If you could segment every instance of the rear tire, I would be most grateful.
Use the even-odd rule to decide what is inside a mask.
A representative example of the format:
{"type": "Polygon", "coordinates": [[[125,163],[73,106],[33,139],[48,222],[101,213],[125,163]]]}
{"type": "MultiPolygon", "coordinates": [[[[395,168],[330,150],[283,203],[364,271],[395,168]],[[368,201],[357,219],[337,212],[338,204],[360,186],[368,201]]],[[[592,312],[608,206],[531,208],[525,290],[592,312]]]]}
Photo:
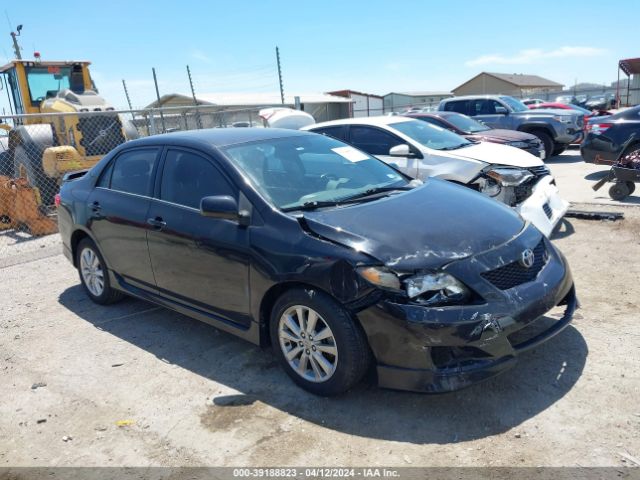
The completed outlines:
{"type": "Polygon", "coordinates": [[[286,292],[278,299],[271,312],[270,325],[270,335],[275,354],[284,369],[294,382],[307,391],[320,396],[330,396],[340,394],[350,389],[360,381],[366,372],[371,362],[371,355],[365,334],[348,312],[329,295],[311,288],[296,288],[286,292]]]}
{"type": "Polygon", "coordinates": [[[617,201],[621,201],[625,199],[630,193],[629,189],[626,183],[619,182],[612,185],[609,190],[609,194],[612,199],[617,201]]]}
{"type": "Polygon", "coordinates": [[[535,130],[530,132],[538,138],[542,143],[544,147],[545,153],[545,157],[541,159],[544,161],[550,158],[553,154],[554,147],[554,143],[552,138],[546,131],[542,130],[535,130]]]}
{"type": "Polygon", "coordinates": [[[102,256],[94,242],[88,238],[85,238],[79,242],[76,252],[76,263],[82,285],[86,293],[92,301],[98,304],[103,305],[114,303],[123,299],[125,294],[111,287],[107,268],[102,256]]]}

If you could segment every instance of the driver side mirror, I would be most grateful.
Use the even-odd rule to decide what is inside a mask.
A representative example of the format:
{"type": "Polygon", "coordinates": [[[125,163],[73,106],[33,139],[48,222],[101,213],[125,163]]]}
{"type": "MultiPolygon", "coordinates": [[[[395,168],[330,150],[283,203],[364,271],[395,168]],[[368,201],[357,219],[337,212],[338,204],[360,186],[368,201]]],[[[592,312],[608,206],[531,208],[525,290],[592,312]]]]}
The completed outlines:
{"type": "Polygon", "coordinates": [[[507,109],[506,108],[501,106],[497,106],[495,109],[496,114],[506,115],[509,113],[507,109]]]}
{"type": "Polygon", "coordinates": [[[416,155],[411,151],[410,145],[405,144],[401,144],[395,146],[391,148],[389,152],[389,156],[398,157],[412,157],[416,155]]]}
{"type": "Polygon", "coordinates": [[[200,205],[200,211],[201,215],[207,217],[234,221],[243,226],[248,226],[250,218],[249,212],[245,210],[239,210],[238,203],[233,197],[225,195],[221,195],[219,196],[210,196],[202,198],[200,205]]]}

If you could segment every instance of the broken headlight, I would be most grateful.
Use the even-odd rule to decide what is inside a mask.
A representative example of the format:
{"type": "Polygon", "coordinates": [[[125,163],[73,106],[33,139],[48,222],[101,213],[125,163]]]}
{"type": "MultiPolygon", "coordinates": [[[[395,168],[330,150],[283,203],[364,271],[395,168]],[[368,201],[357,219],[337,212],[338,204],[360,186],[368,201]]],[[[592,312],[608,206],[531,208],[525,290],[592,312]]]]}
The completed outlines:
{"type": "Polygon", "coordinates": [[[486,171],[485,175],[499,184],[504,187],[518,186],[535,177],[533,174],[527,170],[518,168],[498,167],[486,171]]]}
{"type": "Polygon", "coordinates": [[[478,183],[480,192],[491,197],[495,197],[501,192],[502,188],[500,183],[491,178],[487,177],[479,179],[478,183]]]}
{"type": "Polygon", "coordinates": [[[467,287],[455,278],[447,273],[441,272],[414,276],[409,278],[404,281],[407,294],[412,300],[422,304],[431,306],[462,303],[469,299],[471,295],[467,287]]]}

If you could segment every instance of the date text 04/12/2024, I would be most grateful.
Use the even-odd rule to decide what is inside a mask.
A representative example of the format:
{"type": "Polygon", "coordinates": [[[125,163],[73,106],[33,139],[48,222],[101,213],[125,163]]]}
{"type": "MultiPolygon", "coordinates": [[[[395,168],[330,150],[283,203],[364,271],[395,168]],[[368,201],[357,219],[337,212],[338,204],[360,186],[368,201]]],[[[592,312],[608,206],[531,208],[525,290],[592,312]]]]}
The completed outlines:
{"type": "Polygon", "coordinates": [[[294,468],[239,468],[233,470],[233,477],[236,478],[359,478],[394,478],[400,476],[397,470],[385,468],[325,468],[306,468],[302,469],[294,468]]]}

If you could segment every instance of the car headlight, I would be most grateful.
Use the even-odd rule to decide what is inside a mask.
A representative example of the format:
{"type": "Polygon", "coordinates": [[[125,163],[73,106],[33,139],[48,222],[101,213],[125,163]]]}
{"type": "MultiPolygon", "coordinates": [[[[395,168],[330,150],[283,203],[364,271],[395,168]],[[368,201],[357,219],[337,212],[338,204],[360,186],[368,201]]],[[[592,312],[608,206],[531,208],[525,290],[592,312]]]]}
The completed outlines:
{"type": "Polygon", "coordinates": [[[573,120],[571,116],[570,116],[556,115],[558,116],[553,116],[553,119],[557,121],[565,124],[569,124],[573,123],[573,120]]]}
{"type": "Polygon", "coordinates": [[[481,178],[478,183],[480,192],[491,197],[495,197],[501,192],[502,188],[498,182],[491,178],[481,178]]]}
{"type": "Polygon", "coordinates": [[[485,172],[485,175],[504,187],[515,186],[520,185],[535,177],[532,173],[525,169],[513,168],[508,168],[494,168],[485,172]]]}
{"type": "Polygon", "coordinates": [[[521,141],[513,141],[515,142],[511,142],[507,143],[507,145],[518,148],[526,148],[530,145],[528,143],[521,141]]]}
{"type": "Polygon", "coordinates": [[[410,298],[420,303],[430,305],[440,305],[454,303],[460,303],[466,300],[470,297],[470,293],[467,287],[448,273],[439,272],[414,276],[409,278],[404,281],[407,294],[410,298]]]}
{"type": "Polygon", "coordinates": [[[368,267],[361,267],[356,269],[356,271],[359,275],[372,284],[382,288],[398,291],[401,291],[400,279],[395,273],[385,267],[379,266],[370,266],[368,267]]]}

